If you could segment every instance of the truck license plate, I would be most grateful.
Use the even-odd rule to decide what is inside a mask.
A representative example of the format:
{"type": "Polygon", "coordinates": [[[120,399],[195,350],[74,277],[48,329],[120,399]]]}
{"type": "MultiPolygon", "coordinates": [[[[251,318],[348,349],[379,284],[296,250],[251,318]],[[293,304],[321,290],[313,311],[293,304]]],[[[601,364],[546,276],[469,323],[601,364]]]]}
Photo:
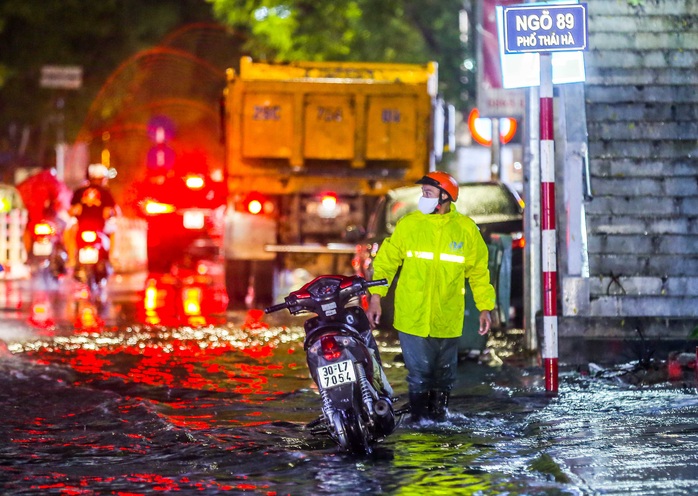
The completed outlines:
{"type": "Polygon", "coordinates": [[[344,361],[324,366],[320,366],[318,369],[318,376],[320,380],[322,389],[326,389],[342,385],[348,383],[356,381],[356,378],[352,361],[350,360],[344,361]]]}

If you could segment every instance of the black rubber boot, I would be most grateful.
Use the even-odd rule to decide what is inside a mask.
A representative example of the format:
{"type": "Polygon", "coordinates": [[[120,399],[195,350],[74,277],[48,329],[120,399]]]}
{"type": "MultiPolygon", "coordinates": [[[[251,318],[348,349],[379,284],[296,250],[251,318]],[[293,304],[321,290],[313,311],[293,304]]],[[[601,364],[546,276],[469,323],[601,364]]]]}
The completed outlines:
{"type": "Polygon", "coordinates": [[[409,392],[409,402],[411,415],[409,420],[412,422],[419,422],[420,420],[429,416],[429,393],[425,392],[417,393],[409,392]]]}
{"type": "Polygon", "coordinates": [[[450,395],[450,392],[446,391],[429,391],[429,402],[428,415],[429,419],[439,422],[445,421],[446,417],[448,403],[450,395]]]}

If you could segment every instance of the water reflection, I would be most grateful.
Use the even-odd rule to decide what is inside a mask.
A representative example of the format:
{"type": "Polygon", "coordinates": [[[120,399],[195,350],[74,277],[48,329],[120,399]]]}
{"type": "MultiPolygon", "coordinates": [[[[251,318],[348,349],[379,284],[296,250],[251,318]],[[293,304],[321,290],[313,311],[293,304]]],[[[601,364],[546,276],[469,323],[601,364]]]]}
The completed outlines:
{"type": "MultiPolygon", "coordinates": [[[[313,437],[302,427],[320,413],[320,401],[307,372],[300,325],[282,326],[260,320],[261,314],[251,314],[221,325],[168,327],[143,325],[85,327],[68,332],[42,333],[9,342],[6,352],[0,351],[0,412],[5,420],[0,429],[0,484],[11,482],[13,490],[45,494],[98,493],[155,494],[164,491],[195,491],[264,494],[500,494],[521,495],[600,494],[691,494],[698,481],[693,467],[698,463],[698,403],[694,388],[666,383],[650,388],[628,386],[613,380],[599,380],[570,371],[562,374],[557,398],[544,395],[542,370],[534,367],[461,363],[447,423],[402,425],[367,458],[345,455],[327,438],[313,437]]],[[[405,375],[394,336],[386,333],[379,336],[388,375],[399,396],[406,397],[405,375]]]]}

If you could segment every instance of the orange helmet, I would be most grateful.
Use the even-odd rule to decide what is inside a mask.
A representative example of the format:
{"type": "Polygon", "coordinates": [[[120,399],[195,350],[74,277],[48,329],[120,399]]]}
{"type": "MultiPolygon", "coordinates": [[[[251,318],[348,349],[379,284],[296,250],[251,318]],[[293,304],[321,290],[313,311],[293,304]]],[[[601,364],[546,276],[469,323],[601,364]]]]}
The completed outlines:
{"type": "Polygon", "coordinates": [[[423,184],[433,186],[438,188],[447,194],[450,200],[454,202],[458,199],[459,189],[457,181],[448,173],[440,171],[434,171],[427,174],[415,183],[418,184],[423,184]]]}

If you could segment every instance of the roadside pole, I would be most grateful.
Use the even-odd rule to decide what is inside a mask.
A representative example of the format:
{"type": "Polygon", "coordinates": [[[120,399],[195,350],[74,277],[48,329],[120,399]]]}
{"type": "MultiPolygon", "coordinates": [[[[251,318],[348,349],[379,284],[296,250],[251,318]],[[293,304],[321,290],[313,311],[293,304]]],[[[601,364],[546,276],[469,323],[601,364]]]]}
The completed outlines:
{"type": "Polygon", "coordinates": [[[552,52],[573,52],[586,50],[588,37],[586,3],[573,3],[553,4],[516,5],[503,8],[503,22],[504,54],[538,53],[540,68],[539,99],[540,161],[542,286],[544,342],[541,354],[544,366],[546,393],[558,394],[558,330],[557,307],[558,303],[557,264],[557,239],[556,228],[553,87],[552,52]]]}
{"type": "Polygon", "coordinates": [[[551,55],[543,52],[540,56],[540,160],[541,182],[541,236],[543,287],[543,316],[544,338],[542,357],[544,362],[546,391],[558,392],[558,330],[557,307],[557,242],[556,227],[554,137],[553,93],[551,55]]]}

